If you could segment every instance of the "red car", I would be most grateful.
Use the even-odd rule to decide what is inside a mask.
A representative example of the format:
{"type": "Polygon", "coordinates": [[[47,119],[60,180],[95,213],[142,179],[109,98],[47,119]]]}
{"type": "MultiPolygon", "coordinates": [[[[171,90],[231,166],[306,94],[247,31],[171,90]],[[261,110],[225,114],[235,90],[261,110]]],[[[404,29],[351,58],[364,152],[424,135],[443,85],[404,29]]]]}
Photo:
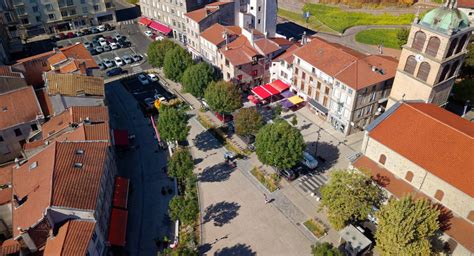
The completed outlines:
{"type": "Polygon", "coordinates": [[[63,39],[67,37],[66,36],[64,33],[61,33],[57,34],[57,36],[59,39],[63,39]]]}
{"type": "Polygon", "coordinates": [[[111,36],[107,36],[103,38],[109,43],[113,43],[114,41],[112,37],[111,36]]]}
{"type": "MultiPolygon", "coordinates": [[[[226,114],[224,115],[225,121],[223,122],[227,123],[233,120],[233,118],[232,114],[226,114]]],[[[217,118],[222,122],[223,120],[223,116],[217,112],[214,113],[217,118]]]]}
{"type": "Polygon", "coordinates": [[[75,36],[76,35],[72,32],[69,32],[66,34],[67,38],[74,38],[75,36]]]}

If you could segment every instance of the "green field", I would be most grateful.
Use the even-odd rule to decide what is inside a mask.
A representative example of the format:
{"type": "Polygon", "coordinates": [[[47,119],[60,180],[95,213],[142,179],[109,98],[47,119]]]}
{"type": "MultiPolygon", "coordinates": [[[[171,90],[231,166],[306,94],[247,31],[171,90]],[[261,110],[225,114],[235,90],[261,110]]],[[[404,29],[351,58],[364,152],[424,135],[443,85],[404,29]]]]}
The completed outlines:
{"type": "Polygon", "coordinates": [[[397,32],[401,29],[371,29],[365,30],[360,32],[356,34],[355,39],[358,42],[371,45],[378,45],[382,43],[384,47],[396,49],[401,49],[398,45],[397,36],[397,32]]]}
{"type": "Polygon", "coordinates": [[[288,20],[290,20],[300,25],[319,32],[333,33],[337,33],[339,32],[333,30],[325,25],[319,21],[314,17],[310,17],[307,24],[302,13],[297,13],[293,12],[283,9],[279,8],[278,11],[278,16],[279,16],[288,20]]]}
{"type": "MultiPolygon", "coordinates": [[[[408,25],[414,20],[414,14],[410,14],[392,15],[388,13],[377,15],[361,12],[350,12],[344,11],[339,8],[318,4],[305,4],[303,11],[309,11],[313,20],[316,20],[341,33],[342,33],[348,28],[360,25],[408,25]]],[[[303,19],[302,15],[300,15],[302,20],[303,19]]]]}

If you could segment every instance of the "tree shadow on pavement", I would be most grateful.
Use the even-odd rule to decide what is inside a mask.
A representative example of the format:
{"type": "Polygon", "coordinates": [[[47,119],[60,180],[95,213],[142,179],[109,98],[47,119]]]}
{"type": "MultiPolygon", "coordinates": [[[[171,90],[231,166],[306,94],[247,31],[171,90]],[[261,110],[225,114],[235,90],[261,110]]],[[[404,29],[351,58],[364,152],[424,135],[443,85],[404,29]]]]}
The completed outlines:
{"type": "Polygon", "coordinates": [[[212,134],[211,135],[208,131],[204,131],[199,134],[193,139],[194,144],[198,149],[202,151],[206,151],[219,148],[222,146],[212,134]]]}
{"type": "Polygon", "coordinates": [[[239,243],[231,247],[227,247],[220,249],[214,253],[214,256],[253,256],[258,255],[253,251],[249,245],[239,243]]]}
{"type": "Polygon", "coordinates": [[[317,168],[323,170],[327,170],[334,166],[338,159],[340,155],[340,152],[338,148],[334,145],[326,142],[314,141],[315,142],[311,142],[307,143],[306,151],[312,155],[315,156],[319,163],[320,168],[317,168]]]}
{"type": "Polygon", "coordinates": [[[230,176],[234,168],[225,163],[220,163],[213,166],[206,168],[203,172],[198,175],[198,180],[201,182],[219,182],[227,180],[230,176]]]}
{"type": "Polygon", "coordinates": [[[205,210],[205,214],[203,218],[203,223],[205,223],[213,221],[215,227],[216,226],[221,227],[225,224],[229,223],[233,219],[238,216],[238,212],[240,208],[239,204],[235,202],[229,202],[224,201],[208,206],[205,210]]]}

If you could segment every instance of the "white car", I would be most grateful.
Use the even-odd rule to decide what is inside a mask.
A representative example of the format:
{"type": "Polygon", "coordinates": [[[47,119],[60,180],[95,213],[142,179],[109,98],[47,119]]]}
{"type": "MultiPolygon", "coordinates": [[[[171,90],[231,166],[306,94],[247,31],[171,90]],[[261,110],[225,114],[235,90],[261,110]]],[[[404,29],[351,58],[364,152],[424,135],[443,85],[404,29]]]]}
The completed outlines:
{"type": "Polygon", "coordinates": [[[114,60],[114,61],[117,66],[121,66],[125,65],[124,61],[119,57],[115,57],[114,60]]]}
{"type": "Polygon", "coordinates": [[[106,30],[106,29],[104,25],[101,25],[96,28],[101,32],[107,31],[106,30]]]}
{"type": "Polygon", "coordinates": [[[120,47],[115,43],[110,43],[110,45],[108,46],[110,46],[112,50],[118,49],[120,47]]]}
{"type": "Polygon", "coordinates": [[[114,66],[115,65],[114,62],[108,59],[103,59],[103,64],[108,68],[110,68],[114,66]]]}
{"type": "Polygon", "coordinates": [[[104,46],[108,44],[105,38],[100,38],[99,40],[99,44],[102,46],[104,46]]]}
{"type": "Polygon", "coordinates": [[[161,41],[165,38],[162,36],[157,36],[155,39],[155,41],[161,41]]]}
{"type": "Polygon", "coordinates": [[[142,85],[147,85],[149,84],[149,80],[147,78],[144,74],[140,74],[138,77],[138,79],[142,85]]]}
{"type": "Polygon", "coordinates": [[[147,74],[149,80],[153,82],[158,81],[158,76],[156,74],[150,73],[152,74],[147,74]]]}
{"type": "Polygon", "coordinates": [[[149,30],[144,32],[146,36],[151,37],[153,35],[152,31],[149,30]]]}

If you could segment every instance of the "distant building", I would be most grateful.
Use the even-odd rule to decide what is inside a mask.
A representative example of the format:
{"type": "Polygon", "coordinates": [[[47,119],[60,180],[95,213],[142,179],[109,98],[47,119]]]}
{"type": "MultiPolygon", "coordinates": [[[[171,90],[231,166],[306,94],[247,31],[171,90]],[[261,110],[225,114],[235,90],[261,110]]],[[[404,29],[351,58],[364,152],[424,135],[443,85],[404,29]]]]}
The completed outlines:
{"type": "Polygon", "coordinates": [[[444,6],[432,10],[425,14],[421,20],[415,19],[410,32],[407,43],[403,47],[399,62],[395,79],[388,103],[388,107],[392,106],[395,102],[402,100],[421,100],[428,103],[432,103],[440,106],[446,103],[460,68],[462,65],[467,52],[466,48],[470,40],[473,29],[470,25],[468,17],[465,13],[456,8],[454,0],[448,0],[444,6]]]}
{"type": "Polygon", "coordinates": [[[369,172],[373,180],[388,191],[390,195],[398,198],[410,194],[417,198],[427,198],[441,210],[440,226],[445,235],[440,238],[447,243],[446,248],[450,249],[449,255],[470,255],[474,253],[474,192],[473,182],[474,178],[474,159],[471,154],[474,150],[474,124],[435,105],[418,102],[398,102],[389,109],[367,127],[362,145],[362,156],[352,163],[355,168],[369,172]]]}
{"type": "Polygon", "coordinates": [[[458,9],[466,14],[471,24],[474,24],[474,2],[471,0],[457,0],[457,5],[458,9]]]}
{"type": "Polygon", "coordinates": [[[293,61],[291,90],[305,99],[310,107],[317,115],[331,123],[334,128],[346,135],[362,130],[379,114],[383,111],[392,85],[397,63],[395,59],[388,57],[376,55],[367,55],[341,45],[315,37],[309,42],[293,52],[294,57],[293,61]]]}
{"type": "Polygon", "coordinates": [[[216,23],[202,32],[200,35],[200,55],[203,60],[211,64],[216,67],[220,66],[219,65],[218,61],[219,59],[219,49],[231,42],[237,38],[241,35],[241,28],[237,26],[224,26],[218,23],[216,23]]]}
{"type": "Polygon", "coordinates": [[[241,0],[235,1],[236,5],[236,14],[238,23],[237,25],[242,28],[249,30],[255,29],[266,35],[268,37],[274,37],[276,33],[277,15],[277,0],[241,0]]]}
{"type": "Polygon", "coordinates": [[[0,93],[0,163],[10,161],[20,156],[22,147],[31,136],[40,132],[41,124],[44,120],[44,116],[32,86],[27,86],[5,92],[0,93]]]}

